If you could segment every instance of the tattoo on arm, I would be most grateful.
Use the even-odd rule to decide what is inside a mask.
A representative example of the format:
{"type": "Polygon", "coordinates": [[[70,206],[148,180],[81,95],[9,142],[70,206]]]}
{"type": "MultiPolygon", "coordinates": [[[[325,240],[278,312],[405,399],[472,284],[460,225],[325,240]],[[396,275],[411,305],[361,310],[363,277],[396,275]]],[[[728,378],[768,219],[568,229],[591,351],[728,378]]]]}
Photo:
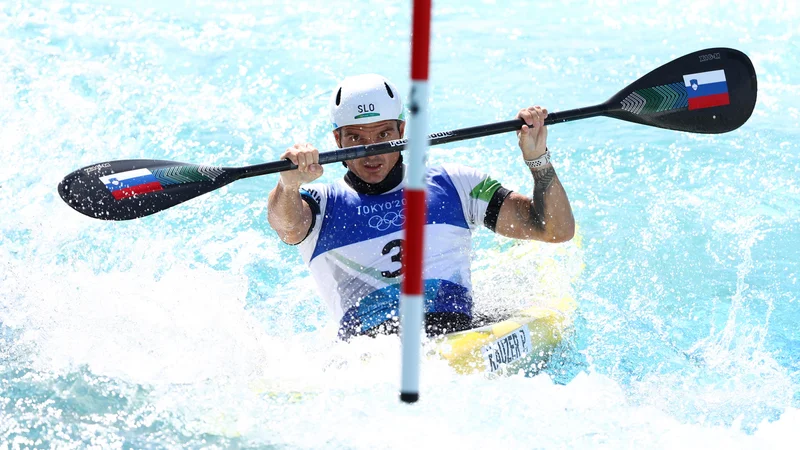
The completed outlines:
{"type": "Polygon", "coordinates": [[[534,181],[534,186],[533,197],[529,209],[526,213],[529,223],[542,232],[545,228],[545,194],[547,190],[551,185],[556,175],[554,168],[551,166],[548,167],[532,170],[534,181]]]}

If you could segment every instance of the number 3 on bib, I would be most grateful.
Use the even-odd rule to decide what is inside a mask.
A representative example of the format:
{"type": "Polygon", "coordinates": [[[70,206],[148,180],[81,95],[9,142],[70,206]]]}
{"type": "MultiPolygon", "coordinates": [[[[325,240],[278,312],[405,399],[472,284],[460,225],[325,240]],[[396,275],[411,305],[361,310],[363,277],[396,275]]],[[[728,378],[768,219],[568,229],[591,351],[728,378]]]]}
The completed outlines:
{"type": "Polygon", "coordinates": [[[401,275],[402,270],[402,266],[403,250],[402,251],[403,239],[396,239],[387,243],[383,248],[381,254],[386,255],[393,251],[396,247],[397,251],[398,252],[392,255],[391,260],[393,262],[399,263],[400,267],[393,271],[385,270],[381,272],[381,275],[386,278],[395,278],[401,275]]]}

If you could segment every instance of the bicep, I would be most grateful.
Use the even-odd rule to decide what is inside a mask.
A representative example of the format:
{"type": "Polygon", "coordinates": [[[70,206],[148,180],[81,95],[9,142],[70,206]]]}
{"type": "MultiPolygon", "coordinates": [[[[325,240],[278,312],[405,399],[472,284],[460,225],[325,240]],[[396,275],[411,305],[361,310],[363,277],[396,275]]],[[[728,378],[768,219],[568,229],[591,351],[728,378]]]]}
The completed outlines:
{"type": "Polygon", "coordinates": [[[506,237],[517,239],[526,239],[545,240],[545,235],[544,230],[539,228],[534,225],[535,217],[533,213],[531,199],[523,195],[516,192],[511,192],[500,207],[495,232],[506,237]]]}
{"type": "Polygon", "coordinates": [[[268,213],[268,221],[271,226],[277,233],[281,240],[286,243],[292,245],[298,244],[304,240],[309,233],[315,221],[315,217],[311,207],[307,201],[300,196],[299,201],[280,198],[280,195],[274,189],[270,194],[269,198],[268,213]]]}
{"type": "Polygon", "coordinates": [[[284,242],[291,245],[296,245],[302,242],[309,234],[315,222],[315,216],[309,205],[306,201],[301,201],[301,207],[300,220],[298,225],[288,230],[285,238],[281,237],[284,242]]]}

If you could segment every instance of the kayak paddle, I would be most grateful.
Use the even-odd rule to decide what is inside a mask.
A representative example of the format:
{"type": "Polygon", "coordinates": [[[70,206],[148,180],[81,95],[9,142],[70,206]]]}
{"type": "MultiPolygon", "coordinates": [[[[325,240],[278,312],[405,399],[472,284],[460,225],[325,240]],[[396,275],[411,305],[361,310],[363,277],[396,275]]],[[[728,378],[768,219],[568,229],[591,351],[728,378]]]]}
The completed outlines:
{"type": "MultiPolygon", "coordinates": [[[[545,125],[601,116],[667,129],[697,133],[722,133],[734,130],[746,122],[754,110],[757,93],[756,73],[750,59],[742,52],[728,48],[712,48],[691,53],[663,65],[638,79],[602,104],[576,109],[550,113],[545,121],[545,125]]],[[[59,195],[73,209],[90,217],[106,220],[127,220],[148,216],[224,186],[239,179],[296,169],[296,165],[287,160],[240,167],[216,167],[160,160],[119,160],[100,163],[77,170],[66,176],[58,186],[59,195]]],[[[508,121],[430,134],[430,146],[519,130],[524,122],[518,118],[508,121]]],[[[319,153],[320,165],[405,150],[407,139],[386,142],[319,153]]]]}

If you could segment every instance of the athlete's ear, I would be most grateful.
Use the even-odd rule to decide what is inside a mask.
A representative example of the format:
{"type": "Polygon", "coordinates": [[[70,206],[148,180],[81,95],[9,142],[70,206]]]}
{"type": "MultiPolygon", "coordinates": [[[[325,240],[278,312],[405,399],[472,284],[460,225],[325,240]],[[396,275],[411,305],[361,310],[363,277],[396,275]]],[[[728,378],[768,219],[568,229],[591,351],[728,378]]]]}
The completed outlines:
{"type": "Polygon", "coordinates": [[[406,121],[398,121],[398,128],[401,140],[404,136],[404,133],[406,121]]]}

